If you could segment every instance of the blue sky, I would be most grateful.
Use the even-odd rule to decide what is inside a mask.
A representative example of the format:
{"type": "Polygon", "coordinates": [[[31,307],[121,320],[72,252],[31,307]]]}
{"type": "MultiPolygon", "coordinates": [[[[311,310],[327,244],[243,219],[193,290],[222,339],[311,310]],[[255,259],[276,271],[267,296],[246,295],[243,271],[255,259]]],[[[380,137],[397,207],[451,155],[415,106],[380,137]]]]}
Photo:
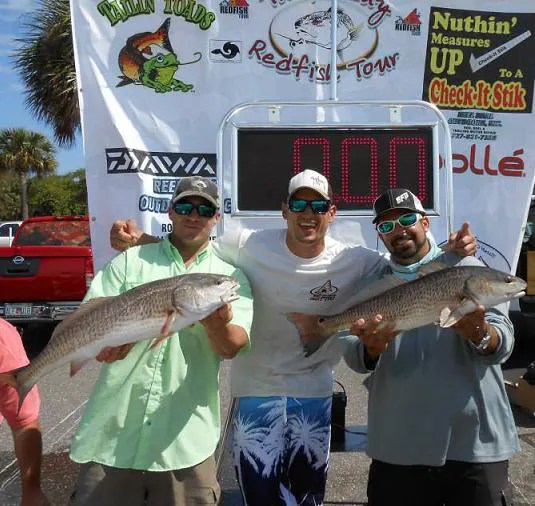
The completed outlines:
{"type": "MultiPolygon", "coordinates": [[[[54,143],[54,139],[51,128],[42,121],[37,121],[24,105],[24,89],[21,81],[18,76],[13,70],[9,55],[15,47],[15,38],[21,34],[24,17],[36,4],[36,0],[0,0],[0,128],[6,128],[21,127],[37,131],[45,135],[54,143]]],[[[63,174],[84,167],[81,136],[78,136],[76,143],[72,149],[62,149],[58,147],[56,156],[59,164],[58,173],[63,174]]]]}

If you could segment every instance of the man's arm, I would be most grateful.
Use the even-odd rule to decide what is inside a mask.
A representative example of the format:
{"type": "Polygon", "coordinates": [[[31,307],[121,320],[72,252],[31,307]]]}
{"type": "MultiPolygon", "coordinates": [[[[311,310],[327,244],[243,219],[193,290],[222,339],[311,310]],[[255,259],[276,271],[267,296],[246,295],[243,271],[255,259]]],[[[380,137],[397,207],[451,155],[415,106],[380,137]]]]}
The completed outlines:
{"type": "Polygon", "coordinates": [[[157,237],[144,233],[138,226],[135,220],[129,219],[127,220],[117,220],[114,222],[110,231],[110,243],[113,248],[119,251],[123,251],[133,246],[158,242],[159,240],[157,237]]]}
{"type": "Polygon", "coordinates": [[[12,428],[15,452],[21,477],[22,489],[22,495],[21,506],[50,506],[49,502],[41,489],[41,469],[42,447],[42,439],[40,425],[37,419],[21,427],[12,428]]]}
{"type": "Polygon", "coordinates": [[[213,350],[225,359],[231,359],[249,342],[248,335],[243,327],[230,323],[233,317],[232,308],[230,304],[226,304],[200,322],[205,329],[213,350]]]}

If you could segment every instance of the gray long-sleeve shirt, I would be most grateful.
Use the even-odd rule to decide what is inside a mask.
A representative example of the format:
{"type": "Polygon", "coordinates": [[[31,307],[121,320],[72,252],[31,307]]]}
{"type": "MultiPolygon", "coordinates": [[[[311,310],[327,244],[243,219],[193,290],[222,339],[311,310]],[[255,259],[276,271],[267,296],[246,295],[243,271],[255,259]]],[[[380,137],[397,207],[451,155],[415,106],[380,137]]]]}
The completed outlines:
{"type": "MultiPolygon", "coordinates": [[[[370,378],[368,412],[368,456],[392,464],[442,466],[446,460],[470,462],[495,462],[507,459],[519,449],[515,425],[505,389],[500,364],[506,360],[512,351],[514,341],[512,324],[508,317],[508,303],[486,310],[486,320],[496,328],[500,337],[500,345],[494,353],[484,356],[477,353],[468,342],[452,330],[430,325],[399,334],[380,357],[370,378]]],[[[358,372],[369,372],[364,362],[364,346],[357,337],[348,337],[344,358],[349,367],[358,372]]],[[[457,265],[482,265],[471,256],[461,260],[457,265]]]]}

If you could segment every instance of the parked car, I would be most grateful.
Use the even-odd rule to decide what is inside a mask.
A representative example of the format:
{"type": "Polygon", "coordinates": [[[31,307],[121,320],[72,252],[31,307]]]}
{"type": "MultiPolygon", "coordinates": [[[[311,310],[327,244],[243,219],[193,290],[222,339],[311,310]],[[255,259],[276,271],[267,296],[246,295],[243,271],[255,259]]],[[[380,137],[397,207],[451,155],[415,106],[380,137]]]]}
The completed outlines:
{"type": "Polygon", "coordinates": [[[17,230],[22,222],[23,221],[6,221],[0,223],[0,247],[5,246],[10,246],[12,242],[17,230]]]}
{"type": "Polygon", "coordinates": [[[25,326],[34,323],[53,323],[61,320],[78,308],[93,278],[93,263],[88,216],[48,216],[30,218],[21,224],[10,247],[0,248],[0,316],[17,325],[25,326]]]}

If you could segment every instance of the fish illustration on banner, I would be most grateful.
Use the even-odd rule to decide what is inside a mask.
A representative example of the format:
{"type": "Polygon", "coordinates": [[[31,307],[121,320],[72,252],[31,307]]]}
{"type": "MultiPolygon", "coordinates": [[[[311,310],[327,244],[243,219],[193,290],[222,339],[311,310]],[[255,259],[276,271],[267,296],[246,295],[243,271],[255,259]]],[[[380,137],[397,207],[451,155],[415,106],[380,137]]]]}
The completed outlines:
{"type": "Polygon", "coordinates": [[[193,53],[195,58],[188,62],[180,62],[170,42],[169,37],[170,18],[167,18],[161,26],[154,32],[144,32],[135,34],[129,37],[120,52],[118,58],[119,67],[123,75],[118,77],[122,80],[115,86],[119,87],[134,83],[151,88],[158,93],[177,91],[187,92],[193,90],[194,85],[179,80],[174,77],[180,66],[199,62],[203,56],[198,52],[193,53]],[[159,51],[154,55],[154,48],[159,51]]]}

